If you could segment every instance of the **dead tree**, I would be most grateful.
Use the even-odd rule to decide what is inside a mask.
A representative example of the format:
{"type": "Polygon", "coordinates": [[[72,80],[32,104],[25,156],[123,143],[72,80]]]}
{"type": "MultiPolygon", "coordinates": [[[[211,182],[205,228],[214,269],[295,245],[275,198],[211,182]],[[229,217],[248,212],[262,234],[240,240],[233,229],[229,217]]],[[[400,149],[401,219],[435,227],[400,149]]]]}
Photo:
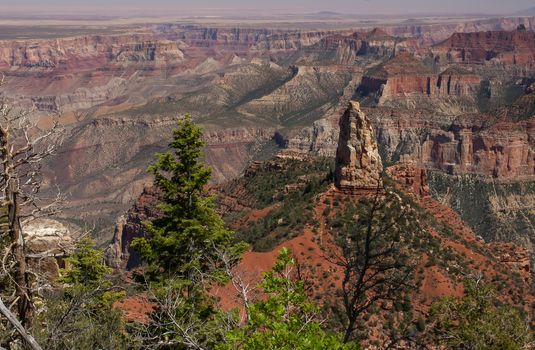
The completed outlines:
{"type": "MultiPolygon", "coordinates": [[[[38,118],[31,111],[13,107],[4,98],[0,98],[0,208],[5,208],[0,214],[0,232],[3,244],[1,279],[7,279],[9,284],[13,286],[14,292],[11,296],[12,302],[17,308],[17,315],[22,326],[31,330],[34,313],[32,282],[35,278],[35,274],[29,269],[26,243],[23,228],[25,224],[34,219],[55,213],[60,195],[50,200],[44,200],[38,197],[43,181],[41,169],[44,160],[55,152],[62,136],[63,130],[56,118],[52,118],[52,124],[47,127],[40,127],[38,118]]],[[[0,86],[3,82],[3,77],[0,77],[0,86]]]]}
{"type": "Polygon", "coordinates": [[[345,205],[330,223],[334,241],[338,248],[326,250],[326,259],[342,268],[343,276],[340,293],[346,321],[343,341],[346,343],[352,339],[358,320],[370,307],[380,301],[393,300],[405,289],[410,287],[413,263],[407,246],[418,227],[417,223],[410,214],[410,210],[395,193],[378,190],[375,195],[360,199],[358,203],[345,205]]]}
{"type": "Polygon", "coordinates": [[[26,330],[18,320],[11,312],[8,307],[7,308],[0,297],[0,314],[4,315],[14,327],[21,336],[32,350],[39,350],[43,349],[40,346],[30,334],[28,334],[26,330]]]}

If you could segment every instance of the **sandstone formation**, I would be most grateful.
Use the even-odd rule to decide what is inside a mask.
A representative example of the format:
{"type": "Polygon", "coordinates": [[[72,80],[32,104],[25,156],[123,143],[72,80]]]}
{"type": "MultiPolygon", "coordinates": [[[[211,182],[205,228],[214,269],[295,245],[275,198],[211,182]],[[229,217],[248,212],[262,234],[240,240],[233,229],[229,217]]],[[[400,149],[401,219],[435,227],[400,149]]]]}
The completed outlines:
{"type": "Polygon", "coordinates": [[[61,223],[55,220],[47,219],[37,219],[23,226],[23,231],[26,241],[30,265],[38,271],[44,273],[47,278],[51,281],[59,276],[59,269],[65,267],[65,263],[64,259],[70,255],[74,248],[73,238],[69,230],[61,223]]]}
{"type": "Polygon", "coordinates": [[[436,88],[432,88],[436,96],[449,96],[473,98],[478,94],[482,78],[477,74],[459,67],[450,67],[439,74],[435,82],[434,78],[432,82],[436,84],[436,88]]]}
{"type": "Polygon", "coordinates": [[[409,54],[401,54],[373,68],[364,75],[360,89],[364,89],[366,93],[372,93],[379,92],[383,98],[402,96],[406,94],[416,93],[430,95],[432,87],[431,81],[431,77],[434,73],[432,69],[426,66],[409,54]]]}
{"type": "Polygon", "coordinates": [[[410,161],[405,161],[397,164],[386,169],[386,172],[402,189],[406,193],[414,195],[417,199],[421,199],[430,195],[430,191],[427,178],[427,172],[425,168],[419,166],[415,163],[410,161]]]}
{"type": "Polygon", "coordinates": [[[355,193],[378,190],[382,185],[381,175],[383,170],[382,162],[379,153],[373,129],[371,123],[361,110],[359,103],[352,101],[343,115],[340,120],[340,133],[337,150],[335,178],[337,188],[343,192],[351,193],[355,193]]]}
{"type": "Polygon", "coordinates": [[[531,119],[517,123],[512,123],[508,121],[500,121],[489,127],[482,127],[478,129],[476,125],[464,126],[460,124],[454,124],[448,132],[438,132],[433,135],[429,135],[417,150],[416,157],[421,164],[435,167],[452,174],[467,173],[474,173],[501,178],[519,178],[535,175],[535,154],[533,140],[535,129],[535,120],[531,119]]]}

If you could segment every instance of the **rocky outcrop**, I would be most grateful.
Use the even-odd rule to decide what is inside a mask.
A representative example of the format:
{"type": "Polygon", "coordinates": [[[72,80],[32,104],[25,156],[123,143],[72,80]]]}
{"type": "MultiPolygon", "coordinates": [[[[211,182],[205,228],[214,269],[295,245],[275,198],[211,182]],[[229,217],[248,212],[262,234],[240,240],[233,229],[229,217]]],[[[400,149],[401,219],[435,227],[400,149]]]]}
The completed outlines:
{"type": "Polygon", "coordinates": [[[26,240],[27,254],[31,266],[38,271],[44,274],[49,281],[51,281],[59,276],[60,268],[65,268],[65,258],[71,254],[74,248],[74,241],[68,228],[60,222],[50,219],[37,219],[23,226],[23,232],[26,240]]]}
{"type": "Polygon", "coordinates": [[[473,99],[479,92],[482,79],[479,75],[459,67],[452,67],[440,73],[436,79],[433,79],[432,83],[436,84],[436,88],[433,88],[434,96],[440,97],[441,96],[465,97],[473,99]]]}
{"type": "Polygon", "coordinates": [[[374,133],[371,123],[360,109],[359,103],[355,102],[350,102],[348,108],[340,120],[340,133],[336,158],[336,166],[335,175],[336,185],[339,190],[346,193],[356,193],[376,190],[382,186],[382,181],[381,176],[383,168],[374,133]]]}
{"type": "Polygon", "coordinates": [[[434,73],[432,69],[424,65],[412,55],[408,54],[401,54],[371,69],[364,75],[361,86],[359,88],[364,94],[380,92],[382,98],[386,99],[414,93],[430,95],[434,87],[431,81],[434,73]]]}
{"type": "Polygon", "coordinates": [[[159,201],[158,191],[153,187],[146,187],[132,208],[128,211],[126,215],[120,217],[117,222],[112,242],[105,251],[105,261],[110,267],[124,271],[140,265],[139,255],[130,248],[131,243],[135,238],[144,237],[146,231],[143,226],[144,221],[155,219],[159,216],[156,206],[159,201]]]}
{"type": "Polygon", "coordinates": [[[439,169],[450,174],[476,174],[490,176],[499,179],[522,179],[535,176],[534,161],[534,118],[516,121],[487,114],[471,113],[458,117],[440,113],[435,114],[417,110],[402,110],[379,107],[366,109],[367,114],[374,124],[377,131],[378,141],[384,151],[385,160],[389,162],[410,159],[420,166],[430,169],[439,169]]]}
{"type": "Polygon", "coordinates": [[[427,170],[424,168],[409,160],[408,160],[387,168],[386,172],[402,189],[405,193],[414,195],[418,199],[426,197],[430,195],[430,191],[427,178],[427,170]]]}

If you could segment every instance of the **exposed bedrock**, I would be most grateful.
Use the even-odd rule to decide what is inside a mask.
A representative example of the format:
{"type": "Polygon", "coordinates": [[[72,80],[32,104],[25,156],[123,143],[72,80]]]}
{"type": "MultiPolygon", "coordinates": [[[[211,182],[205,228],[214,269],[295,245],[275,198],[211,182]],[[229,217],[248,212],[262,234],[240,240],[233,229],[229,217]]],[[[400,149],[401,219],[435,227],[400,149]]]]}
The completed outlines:
{"type": "Polygon", "coordinates": [[[385,150],[391,160],[410,159],[425,167],[439,169],[451,174],[476,174],[490,176],[503,179],[519,179],[535,175],[534,129],[535,119],[513,122],[509,120],[493,120],[492,116],[478,115],[473,115],[460,120],[455,120],[449,125],[440,125],[440,121],[426,120],[424,115],[412,119],[409,114],[391,113],[395,118],[384,117],[379,110],[375,110],[369,114],[376,123],[380,144],[385,150]]]}
{"type": "Polygon", "coordinates": [[[379,97],[379,105],[386,104],[391,100],[402,99],[413,96],[427,97],[431,99],[462,98],[470,100],[474,105],[479,92],[482,78],[477,74],[461,67],[451,67],[437,74],[431,67],[425,65],[411,54],[400,54],[394,58],[376,66],[364,74],[359,90],[360,94],[364,96],[376,93],[379,97]]]}
{"type": "Polygon", "coordinates": [[[340,120],[340,133],[336,157],[336,161],[335,180],[337,188],[343,192],[352,193],[357,193],[360,191],[370,191],[377,190],[382,184],[381,176],[383,169],[382,163],[373,129],[369,120],[360,109],[359,103],[352,101],[343,115],[340,120]]]}
{"type": "Polygon", "coordinates": [[[464,33],[461,32],[453,34],[450,38],[432,48],[433,53],[437,62],[462,63],[476,63],[481,64],[490,61],[506,64],[512,64],[522,66],[532,70],[535,66],[535,32],[523,30],[515,30],[511,31],[495,31],[464,33]]]}
{"type": "MultiPolygon", "coordinates": [[[[460,117],[443,114],[434,115],[424,112],[412,110],[399,110],[384,107],[364,108],[373,125],[383,160],[389,163],[401,160],[410,160],[424,167],[441,170],[451,174],[477,174],[502,179],[520,179],[535,176],[535,118],[516,121],[483,114],[470,114],[460,117]]],[[[334,155],[337,144],[337,138],[332,136],[341,131],[331,117],[316,122],[311,130],[289,140],[288,145],[300,150],[323,155],[334,155]]]]}

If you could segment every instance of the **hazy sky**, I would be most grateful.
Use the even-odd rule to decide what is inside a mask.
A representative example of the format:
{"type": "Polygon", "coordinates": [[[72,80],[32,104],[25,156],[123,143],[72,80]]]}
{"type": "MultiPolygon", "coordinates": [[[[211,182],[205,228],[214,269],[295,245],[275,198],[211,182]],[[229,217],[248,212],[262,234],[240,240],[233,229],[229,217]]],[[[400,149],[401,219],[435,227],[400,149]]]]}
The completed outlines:
{"type": "Polygon", "coordinates": [[[0,0],[0,12],[10,12],[21,10],[38,13],[42,12],[75,13],[81,9],[92,12],[98,11],[102,14],[118,14],[122,10],[126,13],[136,12],[138,10],[145,10],[149,13],[164,12],[171,11],[176,13],[192,11],[196,12],[202,9],[206,9],[206,14],[217,15],[217,9],[232,9],[252,11],[258,10],[259,12],[268,10],[281,11],[290,11],[304,13],[325,10],[352,13],[376,14],[417,13],[485,13],[508,14],[535,6],[534,0],[265,0],[261,1],[253,0],[111,0],[0,0]]]}

